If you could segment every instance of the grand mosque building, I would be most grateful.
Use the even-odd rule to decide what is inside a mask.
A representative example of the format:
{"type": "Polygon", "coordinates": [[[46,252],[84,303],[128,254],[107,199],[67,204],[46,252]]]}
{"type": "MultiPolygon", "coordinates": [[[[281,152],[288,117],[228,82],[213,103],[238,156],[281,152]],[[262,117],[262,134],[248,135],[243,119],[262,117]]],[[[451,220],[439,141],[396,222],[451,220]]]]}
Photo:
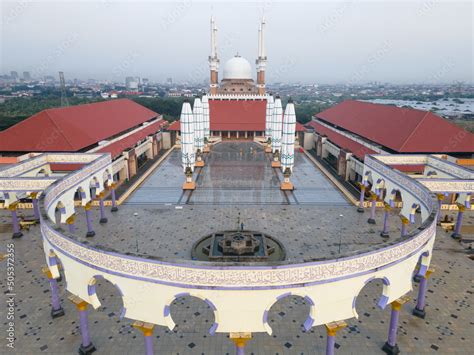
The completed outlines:
{"type": "MultiPolygon", "coordinates": [[[[217,39],[217,29],[214,18],[211,18],[211,52],[209,58],[210,78],[209,95],[208,93],[211,136],[219,137],[223,139],[248,139],[252,140],[256,137],[265,138],[266,105],[269,95],[266,90],[265,75],[267,64],[267,58],[265,48],[265,19],[261,21],[258,32],[258,51],[256,61],[256,80],[254,80],[252,66],[248,60],[237,54],[232,58],[226,61],[223,68],[223,79],[219,80],[220,59],[218,54],[217,39]]],[[[180,131],[180,123],[178,121],[168,127],[170,131],[180,131]]],[[[297,132],[304,132],[304,127],[298,123],[296,127],[297,132]]]]}

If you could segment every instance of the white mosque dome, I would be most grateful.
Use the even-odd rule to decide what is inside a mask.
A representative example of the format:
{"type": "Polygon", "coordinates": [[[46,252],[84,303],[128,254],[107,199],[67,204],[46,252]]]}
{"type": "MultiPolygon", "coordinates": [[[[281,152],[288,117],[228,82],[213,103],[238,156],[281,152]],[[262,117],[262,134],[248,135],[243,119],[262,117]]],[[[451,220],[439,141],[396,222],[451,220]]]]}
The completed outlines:
{"type": "Polygon", "coordinates": [[[252,70],[249,61],[242,57],[237,55],[225,63],[223,75],[223,79],[252,79],[252,70]]]}

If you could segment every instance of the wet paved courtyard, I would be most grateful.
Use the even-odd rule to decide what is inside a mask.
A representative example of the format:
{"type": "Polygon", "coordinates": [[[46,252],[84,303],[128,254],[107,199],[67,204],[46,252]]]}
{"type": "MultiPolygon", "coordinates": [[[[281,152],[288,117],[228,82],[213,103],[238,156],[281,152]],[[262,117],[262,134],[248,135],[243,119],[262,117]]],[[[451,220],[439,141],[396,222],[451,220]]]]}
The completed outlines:
{"type": "MultiPolygon", "coordinates": [[[[277,238],[286,246],[289,260],[298,261],[324,257],[334,257],[350,251],[362,250],[385,242],[379,237],[383,211],[377,211],[375,226],[367,224],[368,211],[360,215],[303,155],[297,154],[295,169],[292,179],[296,189],[292,197],[279,191],[279,176],[272,171],[268,157],[258,150],[227,149],[216,146],[206,166],[198,176],[198,189],[191,194],[183,194],[181,188],[183,177],[177,150],[144,183],[139,190],[115,213],[106,212],[109,221],[106,226],[98,224],[98,210],[93,212],[96,237],[87,239],[83,209],[78,208],[76,237],[83,242],[110,247],[118,250],[173,259],[189,259],[192,243],[202,236],[217,231],[236,227],[239,214],[247,229],[260,230],[277,238]],[[241,162],[230,164],[225,159],[241,162]],[[227,195],[234,203],[226,203],[227,195]],[[257,172],[251,175],[252,166],[257,172]]],[[[410,315],[416,301],[418,284],[413,284],[412,299],[403,309],[400,316],[398,343],[402,352],[415,354],[428,353],[472,353],[474,325],[472,306],[474,290],[472,264],[461,245],[439,228],[432,262],[437,269],[430,279],[427,297],[427,317],[423,320],[410,315]]],[[[67,300],[66,279],[59,283],[65,316],[54,320],[50,316],[50,294],[48,281],[40,271],[45,263],[39,227],[33,227],[23,238],[12,241],[9,228],[0,228],[0,252],[5,253],[8,243],[14,243],[16,259],[15,270],[15,330],[16,334],[15,351],[19,354],[75,354],[80,343],[78,311],[67,300]]],[[[171,315],[178,326],[172,331],[157,326],[154,333],[155,354],[184,355],[204,354],[209,355],[234,354],[235,350],[226,333],[209,336],[208,330],[214,321],[212,312],[205,303],[190,296],[175,300],[171,308],[171,315]]],[[[303,298],[289,297],[279,301],[271,308],[268,319],[274,331],[274,335],[256,334],[248,344],[246,355],[321,354],[325,352],[326,334],[323,325],[306,332],[301,327],[310,309],[303,298]]],[[[90,309],[89,317],[91,338],[99,354],[139,354],[144,352],[143,334],[131,327],[133,320],[120,318],[122,303],[116,287],[101,279],[96,290],[103,305],[97,310],[90,309]]],[[[390,309],[381,310],[376,307],[383,286],[378,281],[372,281],[362,290],[355,304],[359,317],[347,320],[348,327],[337,334],[336,354],[380,354],[387,335],[390,309]]],[[[3,266],[0,281],[0,323],[3,331],[7,325],[5,300],[6,272],[3,266]]],[[[400,219],[394,215],[390,218],[391,241],[399,235],[400,219]]],[[[0,224],[7,225],[10,221],[8,211],[0,210],[0,224]]],[[[0,339],[0,353],[10,353],[3,335],[0,339]]],[[[468,211],[464,220],[468,224],[474,224],[474,214],[468,211]]],[[[31,210],[19,213],[29,215],[31,210]]]]}
{"type": "Polygon", "coordinates": [[[196,205],[206,204],[211,205],[250,205],[289,204],[296,205],[300,204],[340,206],[350,205],[343,196],[322,174],[303,153],[296,152],[294,172],[291,179],[295,187],[295,192],[282,192],[279,187],[283,177],[280,169],[272,169],[270,155],[264,153],[262,147],[255,143],[245,142],[231,142],[217,144],[206,158],[206,167],[196,169],[194,176],[197,186],[196,191],[183,193],[181,187],[184,180],[184,176],[181,164],[181,153],[179,149],[173,151],[163,164],[137,189],[125,204],[132,205],[189,204],[196,205]]]}

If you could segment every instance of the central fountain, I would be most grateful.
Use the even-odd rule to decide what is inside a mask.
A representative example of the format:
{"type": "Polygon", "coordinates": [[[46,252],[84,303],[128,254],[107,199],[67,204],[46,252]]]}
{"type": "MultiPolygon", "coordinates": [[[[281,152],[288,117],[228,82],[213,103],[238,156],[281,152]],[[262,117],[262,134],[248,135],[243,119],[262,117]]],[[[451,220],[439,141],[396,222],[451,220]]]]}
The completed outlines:
{"type": "Polygon", "coordinates": [[[255,231],[244,230],[244,224],[240,222],[240,217],[239,215],[236,230],[217,232],[199,239],[193,246],[191,255],[193,260],[220,262],[255,262],[278,261],[285,260],[285,250],[282,244],[274,238],[266,234],[255,231]]]}

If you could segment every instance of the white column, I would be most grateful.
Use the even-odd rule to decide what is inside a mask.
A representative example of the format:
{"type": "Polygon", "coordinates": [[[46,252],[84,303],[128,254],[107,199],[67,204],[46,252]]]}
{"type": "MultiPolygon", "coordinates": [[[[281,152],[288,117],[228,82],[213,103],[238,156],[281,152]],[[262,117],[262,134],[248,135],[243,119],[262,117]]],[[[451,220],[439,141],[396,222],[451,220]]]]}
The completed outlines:
{"type": "Polygon", "coordinates": [[[281,152],[282,125],[282,113],[283,115],[281,101],[279,96],[276,96],[274,104],[274,108],[272,116],[272,122],[271,126],[272,132],[271,131],[272,137],[272,151],[274,154],[277,150],[281,152]]]}
{"type": "Polygon", "coordinates": [[[182,160],[183,171],[185,171],[187,166],[190,166],[192,171],[194,171],[195,158],[194,141],[194,133],[193,114],[190,103],[186,100],[183,104],[180,119],[181,142],[182,160]]]}
{"type": "Polygon", "coordinates": [[[269,95],[267,99],[266,112],[266,116],[265,133],[265,137],[267,140],[272,137],[271,136],[271,130],[272,116],[274,108],[274,103],[273,96],[269,95]]]}
{"type": "Polygon", "coordinates": [[[203,109],[202,104],[200,98],[195,98],[193,109],[193,115],[194,137],[194,147],[195,151],[200,150],[202,153],[204,146],[204,130],[203,113],[203,109]]]}
{"type": "Polygon", "coordinates": [[[282,144],[281,153],[281,166],[283,173],[288,167],[292,171],[294,164],[294,155],[295,133],[296,118],[295,113],[294,105],[292,100],[290,99],[286,107],[283,122],[282,144]]]}
{"type": "Polygon", "coordinates": [[[203,95],[202,100],[203,115],[204,127],[204,137],[209,140],[210,134],[210,118],[209,107],[209,103],[207,95],[203,95]]]}

